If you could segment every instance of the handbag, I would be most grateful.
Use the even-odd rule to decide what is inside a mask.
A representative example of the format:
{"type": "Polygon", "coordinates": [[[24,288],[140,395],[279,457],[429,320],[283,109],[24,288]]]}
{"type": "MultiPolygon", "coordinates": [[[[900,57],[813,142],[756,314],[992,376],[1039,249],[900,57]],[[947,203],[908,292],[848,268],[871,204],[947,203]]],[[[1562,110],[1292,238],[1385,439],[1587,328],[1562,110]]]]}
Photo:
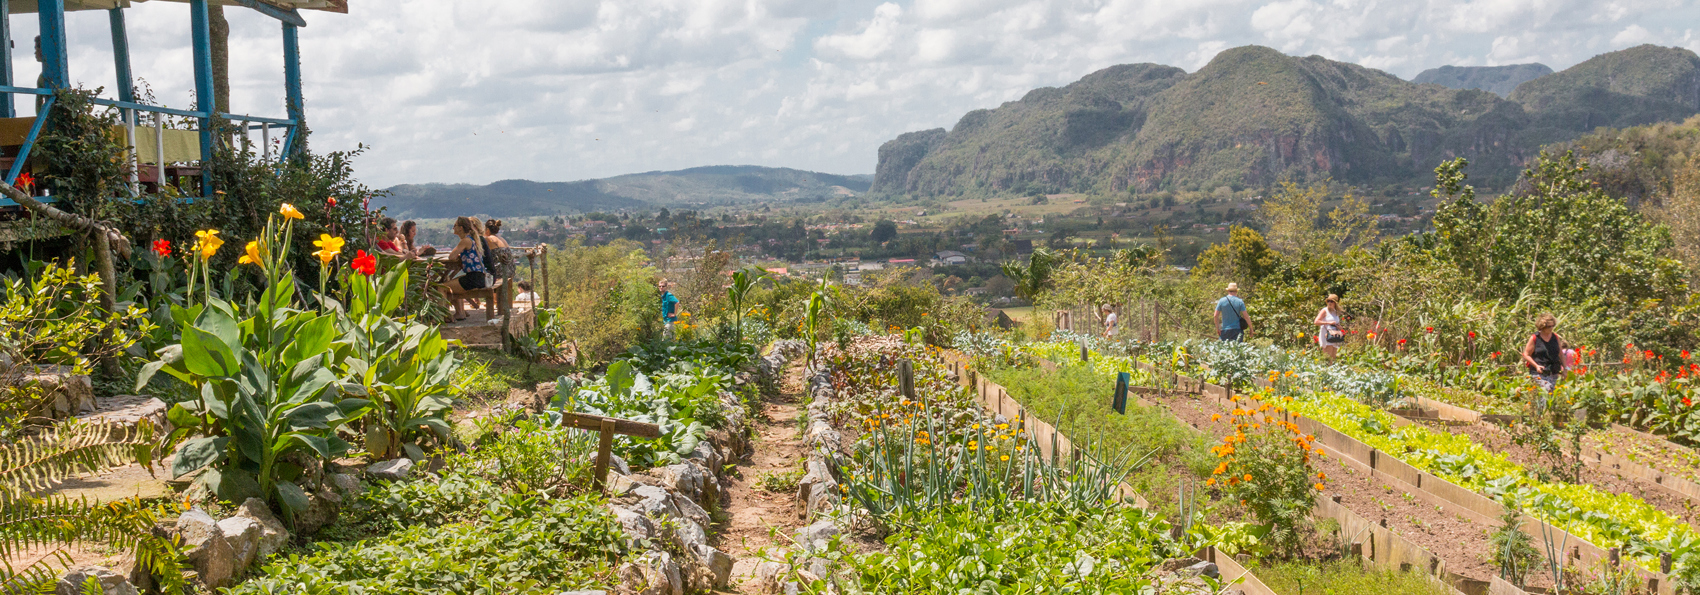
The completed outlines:
{"type": "Polygon", "coordinates": [[[1345,340],[1345,336],[1343,331],[1337,328],[1331,328],[1326,332],[1325,339],[1327,343],[1343,343],[1345,340]]]}

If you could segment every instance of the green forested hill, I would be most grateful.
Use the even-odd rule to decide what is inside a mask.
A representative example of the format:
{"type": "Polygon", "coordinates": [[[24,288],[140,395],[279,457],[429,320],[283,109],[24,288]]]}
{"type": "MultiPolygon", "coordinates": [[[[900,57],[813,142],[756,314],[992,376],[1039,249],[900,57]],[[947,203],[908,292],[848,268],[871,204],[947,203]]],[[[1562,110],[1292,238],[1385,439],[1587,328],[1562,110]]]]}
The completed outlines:
{"type": "Polygon", "coordinates": [[[1692,51],[1646,46],[1603,55],[1565,71],[1524,83],[1510,100],[1486,91],[1407,82],[1382,71],[1316,57],[1292,57],[1266,47],[1248,46],[1224,51],[1196,73],[1153,64],[1112,66],[1062,88],[1040,88],[995,109],[970,111],[951,129],[906,134],[882,147],[873,192],[891,195],[947,196],[1047,192],[1092,192],[1104,194],[1266,185],[1283,177],[1310,179],[1328,177],[1366,185],[1424,180],[1438,161],[1457,156],[1469,157],[1473,176],[1491,182],[1509,182],[1541,145],[1573,138],[1591,124],[1681,118],[1700,111],[1700,101],[1681,104],[1682,92],[1693,78],[1692,51]],[[1613,112],[1598,105],[1602,91],[1630,106],[1613,112]]]}
{"type": "Polygon", "coordinates": [[[454,184],[401,185],[387,189],[390,196],[374,199],[374,206],[387,206],[393,216],[412,218],[440,218],[470,215],[509,217],[657,207],[701,206],[762,201],[812,201],[845,194],[859,194],[868,190],[871,179],[865,175],[845,176],[790,169],[749,166],[710,166],[677,171],[640,173],[602,179],[571,182],[534,182],[526,180],[505,180],[486,185],[454,184]]]}
{"type": "Polygon", "coordinates": [[[1419,84],[1432,83],[1455,89],[1477,89],[1491,92],[1502,97],[1508,97],[1521,83],[1551,74],[1551,68],[1538,63],[1512,65],[1468,67],[1452,66],[1443,66],[1423,71],[1411,81],[1419,84]]]}

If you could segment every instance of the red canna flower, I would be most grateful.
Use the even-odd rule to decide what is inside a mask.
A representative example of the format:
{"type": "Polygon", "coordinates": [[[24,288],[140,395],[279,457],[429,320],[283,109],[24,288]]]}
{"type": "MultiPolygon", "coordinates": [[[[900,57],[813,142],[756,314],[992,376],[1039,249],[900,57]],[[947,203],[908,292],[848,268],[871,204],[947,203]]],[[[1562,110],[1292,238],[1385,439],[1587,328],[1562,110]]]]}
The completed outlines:
{"type": "Polygon", "coordinates": [[[156,239],[152,245],[152,251],[161,257],[166,258],[170,256],[171,250],[170,241],[163,239],[156,239]]]}
{"type": "Polygon", "coordinates": [[[350,263],[350,267],[356,272],[365,275],[371,275],[375,273],[376,267],[376,261],[375,256],[367,254],[364,250],[359,250],[355,259],[350,263]]]}
{"type": "Polygon", "coordinates": [[[35,181],[30,173],[26,172],[24,173],[20,173],[15,180],[13,186],[23,189],[27,192],[33,188],[35,181]]]}
{"type": "Polygon", "coordinates": [[[333,208],[337,206],[337,201],[335,197],[328,197],[326,203],[327,201],[327,208],[333,208]]]}
{"type": "Polygon", "coordinates": [[[1426,327],[1425,330],[1428,333],[1433,333],[1435,329],[1431,326],[1432,327],[1426,327]]]}

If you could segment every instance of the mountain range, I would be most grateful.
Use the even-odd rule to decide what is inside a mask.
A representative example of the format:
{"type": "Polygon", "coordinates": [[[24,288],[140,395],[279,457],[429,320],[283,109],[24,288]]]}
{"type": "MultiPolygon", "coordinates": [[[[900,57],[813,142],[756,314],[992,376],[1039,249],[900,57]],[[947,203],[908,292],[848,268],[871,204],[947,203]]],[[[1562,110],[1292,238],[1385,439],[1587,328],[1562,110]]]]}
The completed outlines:
{"type": "Polygon", "coordinates": [[[511,217],[662,207],[683,207],[775,201],[806,202],[867,192],[873,177],[866,175],[838,175],[790,169],[752,166],[708,166],[676,171],[658,171],[571,182],[537,182],[525,180],[504,180],[485,185],[457,184],[409,184],[386,188],[387,196],[374,199],[374,206],[386,206],[390,215],[400,218],[446,218],[467,215],[511,217]]]}
{"type": "Polygon", "coordinates": [[[1491,92],[1502,97],[1508,97],[1521,83],[1554,73],[1550,67],[1537,63],[1511,65],[1470,67],[1444,66],[1423,71],[1411,81],[1418,84],[1433,83],[1454,89],[1478,89],[1491,92]]]}
{"type": "Polygon", "coordinates": [[[1195,73],[1157,64],[1119,65],[1100,70],[1062,88],[1043,87],[996,108],[968,111],[953,127],[906,133],[882,145],[871,192],[880,195],[940,196],[1074,192],[1109,193],[1256,187],[1281,179],[1312,180],[1328,177],[1361,185],[1404,184],[1426,180],[1441,159],[1469,157],[1471,177],[1490,183],[1508,183],[1543,146],[1572,139],[1599,126],[1623,127],[1681,119],[1700,112],[1700,57],[1685,49],[1646,45],[1600,55],[1568,69],[1524,80],[1502,98],[1495,84],[1534,72],[1530,68],[1434,73],[1426,78],[1442,84],[1420,84],[1374,69],[1315,56],[1297,58],[1266,47],[1248,46],[1223,51],[1195,73]]]}

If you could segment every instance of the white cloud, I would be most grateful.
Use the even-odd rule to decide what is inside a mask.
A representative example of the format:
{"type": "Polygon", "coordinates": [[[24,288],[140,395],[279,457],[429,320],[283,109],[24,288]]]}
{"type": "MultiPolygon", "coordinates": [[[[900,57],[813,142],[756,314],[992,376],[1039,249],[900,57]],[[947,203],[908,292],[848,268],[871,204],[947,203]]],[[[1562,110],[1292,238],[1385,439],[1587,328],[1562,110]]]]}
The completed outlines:
{"type": "MultiPolygon", "coordinates": [[[[477,3],[355,0],[351,15],[306,12],[310,25],[302,31],[308,115],[318,150],[371,147],[356,163],[363,179],[376,186],[415,182],[484,182],[508,178],[567,180],[713,164],[746,163],[847,173],[872,172],[879,144],[905,131],[953,125],[967,110],[998,106],[1040,86],[1059,86],[1114,64],[1150,62],[1197,70],[1223,49],[1252,43],[1363,64],[1406,77],[1443,64],[1476,65],[1539,61],[1559,70],[1596,54],[1646,42],[1700,49],[1700,6],[1681,0],[509,0],[477,3]]],[[[193,102],[187,7],[174,2],[144,2],[128,10],[135,69],[163,103],[185,108],[193,102]]],[[[231,6],[233,111],[276,116],[283,112],[279,24],[248,10],[231,6]]],[[[105,12],[71,14],[72,75],[86,85],[113,87],[113,70],[105,12]]],[[[11,21],[22,49],[36,30],[34,17],[16,14],[11,21]]],[[[19,81],[30,81],[37,71],[26,50],[18,55],[19,81]]]]}

